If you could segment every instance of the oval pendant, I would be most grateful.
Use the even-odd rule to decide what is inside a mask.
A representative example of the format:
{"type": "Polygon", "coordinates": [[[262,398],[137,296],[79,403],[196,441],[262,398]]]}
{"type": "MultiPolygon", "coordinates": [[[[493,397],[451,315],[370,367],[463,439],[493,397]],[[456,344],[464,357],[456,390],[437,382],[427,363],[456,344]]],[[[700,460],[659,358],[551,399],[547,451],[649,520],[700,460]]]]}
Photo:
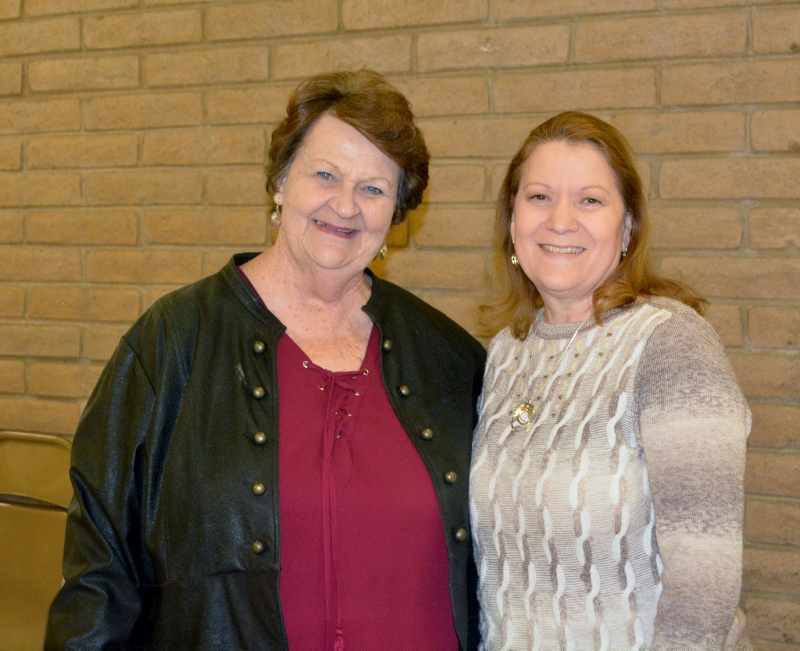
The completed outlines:
{"type": "Polygon", "coordinates": [[[512,421],[512,428],[514,429],[527,427],[532,421],[535,410],[535,406],[527,402],[524,402],[515,410],[512,421]]]}

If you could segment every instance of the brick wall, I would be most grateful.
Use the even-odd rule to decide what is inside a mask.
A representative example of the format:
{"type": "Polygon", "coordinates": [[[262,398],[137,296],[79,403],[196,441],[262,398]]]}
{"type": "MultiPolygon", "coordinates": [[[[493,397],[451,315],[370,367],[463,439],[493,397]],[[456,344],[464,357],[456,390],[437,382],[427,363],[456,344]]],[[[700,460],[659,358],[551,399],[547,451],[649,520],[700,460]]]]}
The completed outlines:
{"type": "Polygon", "coordinates": [[[427,203],[392,234],[390,254],[378,271],[423,296],[475,331],[476,305],[488,285],[492,202],[511,154],[534,125],[561,109],[583,109],[614,122],[628,135],[638,153],[651,200],[655,243],[663,268],[680,274],[713,301],[709,317],[723,338],[754,413],[747,477],[747,542],[743,602],[757,649],[800,649],[800,165],[800,2],[713,0],[277,0],[205,3],[188,0],[0,0],[0,427],[70,434],[103,364],[128,325],[162,293],[218,270],[233,251],[263,249],[270,242],[261,169],[270,130],[280,117],[289,92],[302,76],[336,68],[373,67],[387,75],[411,98],[433,155],[427,203]]]}

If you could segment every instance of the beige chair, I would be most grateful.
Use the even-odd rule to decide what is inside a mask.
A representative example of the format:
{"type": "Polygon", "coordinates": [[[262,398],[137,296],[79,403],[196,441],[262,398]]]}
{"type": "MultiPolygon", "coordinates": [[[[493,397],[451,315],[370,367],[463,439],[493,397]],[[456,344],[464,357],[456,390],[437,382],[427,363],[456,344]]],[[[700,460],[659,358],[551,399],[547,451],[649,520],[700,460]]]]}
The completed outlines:
{"type": "Polygon", "coordinates": [[[67,508],[72,495],[69,473],[71,444],[66,440],[57,436],[29,433],[0,431],[0,651],[38,651],[42,650],[49,607],[62,583],[61,569],[67,508]]]}

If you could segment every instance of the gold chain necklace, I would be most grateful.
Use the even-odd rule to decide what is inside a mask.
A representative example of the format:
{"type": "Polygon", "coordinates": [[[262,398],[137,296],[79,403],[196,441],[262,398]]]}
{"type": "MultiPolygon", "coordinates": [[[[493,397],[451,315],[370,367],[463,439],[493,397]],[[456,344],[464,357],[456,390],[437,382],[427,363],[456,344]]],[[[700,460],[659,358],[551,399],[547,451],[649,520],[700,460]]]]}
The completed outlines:
{"type": "MultiPolygon", "coordinates": [[[[526,388],[525,399],[516,409],[513,414],[512,421],[512,428],[514,430],[527,428],[532,422],[536,409],[530,398],[531,377],[533,372],[533,357],[534,351],[532,347],[530,354],[529,369],[528,377],[526,379],[526,388]]],[[[578,332],[594,317],[590,317],[578,325],[575,331],[556,362],[553,373],[559,367],[567,352],[577,336],[578,332]]],[[[538,322],[534,327],[533,332],[534,336],[538,336],[538,322]]]]}

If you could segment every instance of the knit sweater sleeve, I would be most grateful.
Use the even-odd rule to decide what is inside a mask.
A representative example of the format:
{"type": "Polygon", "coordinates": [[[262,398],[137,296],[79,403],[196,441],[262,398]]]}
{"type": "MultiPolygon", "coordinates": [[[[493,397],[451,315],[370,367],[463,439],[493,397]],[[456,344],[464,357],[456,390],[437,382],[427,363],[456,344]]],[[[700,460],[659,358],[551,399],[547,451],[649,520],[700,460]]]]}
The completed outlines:
{"type": "Polygon", "coordinates": [[[651,649],[722,649],[732,628],[740,595],[742,563],[742,530],[744,510],[744,477],[746,440],[751,425],[750,412],[717,335],[701,317],[681,306],[671,318],[658,326],[649,339],[636,377],[639,428],[654,505],[657,542],[663,564],[662,591],[657,610],[651,649]]]}

